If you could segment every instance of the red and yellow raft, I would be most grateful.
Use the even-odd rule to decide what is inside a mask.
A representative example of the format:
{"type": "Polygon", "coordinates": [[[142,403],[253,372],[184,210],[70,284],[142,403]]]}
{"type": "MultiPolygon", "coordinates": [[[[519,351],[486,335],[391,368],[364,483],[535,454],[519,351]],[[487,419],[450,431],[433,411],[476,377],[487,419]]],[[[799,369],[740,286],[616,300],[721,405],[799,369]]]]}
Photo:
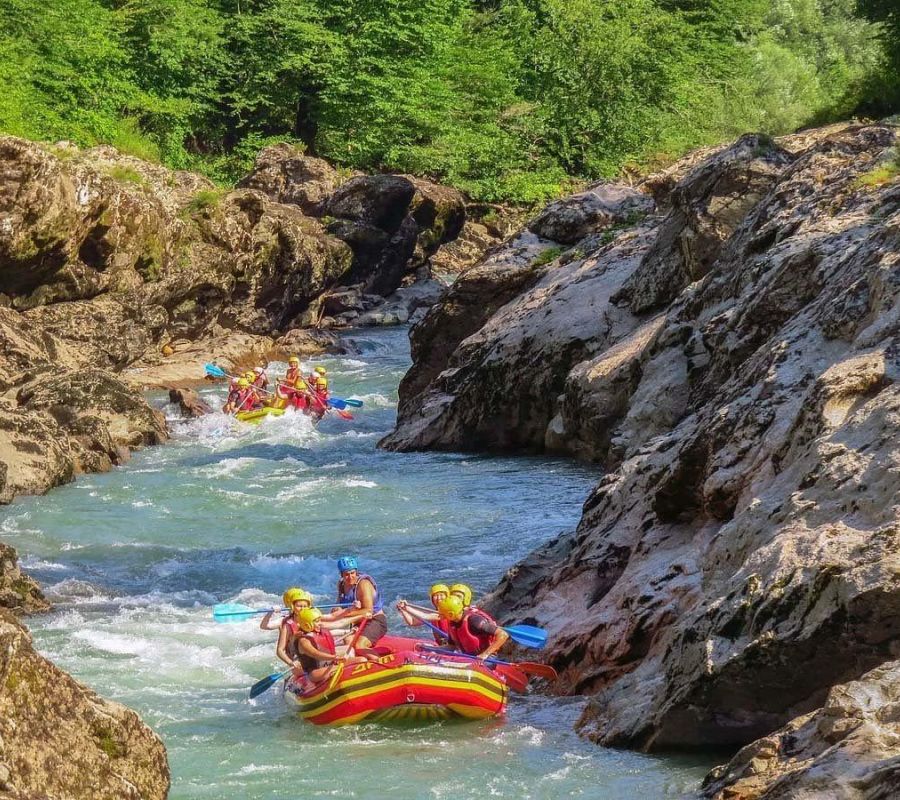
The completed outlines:
{"type": "Polygon", "coordinates": [[[285,688],[286,698],[297,705],[301,717],[314,724],[336,726],[362,722],[407,721],[426,721],[456,718],[483,719],[503,714],[506,708],[509,690],[505,676],[481,664],[451,656],[437,656],[419,648],[423,640],[387,636],[378,641],[379,649],[388,648],[393,652],[378,657],[376,661],[347,665],[336,684],[330,689],[328,680],[308,690],[290,680],[285,688]]]}

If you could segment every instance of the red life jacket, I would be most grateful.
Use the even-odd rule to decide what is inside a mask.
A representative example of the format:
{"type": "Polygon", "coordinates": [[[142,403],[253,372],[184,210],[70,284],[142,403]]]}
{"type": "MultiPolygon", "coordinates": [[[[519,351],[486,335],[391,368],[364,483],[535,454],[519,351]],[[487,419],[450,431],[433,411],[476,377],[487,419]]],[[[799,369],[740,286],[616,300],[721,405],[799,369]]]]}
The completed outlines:
{"type": "MultiPolygon", "coordinates": [[[[325,629],[304,634],[303,637],[308,640],[319,650],[327,652],[333,655],[336,655],[335,642],[330,630],[325,629]]],[[[320,661],[313,656],[308,655],[298,648],[299,658],[302,668],[307,675],[315,669],[325,665],[326,662],[320,661]]]]}
{"type": "Polygon", "coordinates": [[[450,641],[449,624],[447,620],[441,618],[434,622],[434,626],[443,632],[444,636],[442,638],[436,631],[432,631],[434,639],[437,644],[442,645],[447,641],[450,641]]]}
{"type": "Polygon", "coordinates": [[[487,613],[473,607],[467,607],[463,613],[462,619],[458,622],[447,622],[447,628],[450,641],[462,651],[471,655],[476,655],[488,647],[493,639],[492,635],[479,634],[469,629],[469,621],[474,616],[479,616],[497,624],[487,613]]]}

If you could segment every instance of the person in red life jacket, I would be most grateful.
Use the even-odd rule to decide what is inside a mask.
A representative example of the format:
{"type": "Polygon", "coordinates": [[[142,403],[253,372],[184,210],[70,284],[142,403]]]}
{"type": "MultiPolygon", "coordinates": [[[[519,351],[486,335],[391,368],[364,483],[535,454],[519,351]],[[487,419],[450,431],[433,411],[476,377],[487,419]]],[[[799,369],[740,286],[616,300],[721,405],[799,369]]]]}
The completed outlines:
{"type": "Polygon", "coordinates": [[[452,596],[457,596],[462,600],[464,607],[468,607],[472,606],[472,591],[469,586],[461,583],[456,583],[449,587],[449,594],[452,596]]]}
{"type": "Polygon", "coordinates": [[[357,657],[345,647],[337,645],[325,621],[326,617],[316,608],[305,608],[298,615],[296,620],[301,634],[295,639],[297,653],[297,657],[293,664],[297,677],[303,676],[308,681],[314,684],[321,682],[330,676],[334,665],[341,661],[348,663],[361,663],[367,659],[357,657]]]}
{"type": "Polygon", "coordinates": [[[370,576],[359,572],[357,559],[353,556],[343,556],[337,561],[340,577],[337,586],[337,603],[353,604],[342,611],[336,608],[334,617],[344,623],[357,623],[367,616],[371,617],[358,641],[358,647],[370,648],[388,632],[387,619],[383,610],[383,603],[375,580],[370,576]]]}
{"type": "Polygon", "coordinates": [[[253,371],[254,375],[253,386],[259,390],[266,390],[268,386],[268,379],[266,371],[266,364],[261,361],[261,365],[256,367],[253,371]]]}
{"type": "Polygon", "coordinates": [[[310,404],[310,388],[303,376],[300,367],[300,359],[296,356],[291,356],[288,362],[289,366],[284,378],[278,385],[276,391],[278,397],[285,399],[285,404],[290,403],[294,408],[306,412],[310,404]]]}
{"type": "Polygon", "coordinates": [[[276,609],[272,610],[265,614],[260,623],[260,628],[264,630],[279,629],[279,634],[276,649],[276,656],[286,664],[293,665],[297,658],[296,637],[301,634],[297,622],[300,612],[312,606],[312,596],[302,588],[292,587],[285,591],[283,595],[283,603],[289,610],[289,615],[281,619],[273,626],[270,621],[276,609]]]}
{"type": "Polygon", "coordinates": [[[452,594],[438,604],[439,615],[448,623],[448,634],[451,642],[458,650],[483,660],[495,654],[508,640],[509,636],[485,611],[472,607],[465,607],[461,598],[452,594]]]}
{"type": "Polygon", "coordinates": [[[225,403],[222,408],[223,413],[229,414],[236,410],[236,403],[239,391],[240,391],[239,385],[240,378],[234,377],[230,381],[229,390],[225,403]]]}
{"type": "Polygon", "coordinates": [[[247,379],[242,377],[237,382],[237,391],[235,397],[230,402],[230,406],[226,405],[223,409],[228,408],[228,413],[233,413],[252,410],[261,407],[262,403],[256,391],[247,379]]]}
{"type": "MultiPolygon", "coordinates": [[[[438,644],[444,644],[450,639],[447,630],[447,621],[441,618],[437,611],[431,612],[425,611],[418,607],[414,606],[415,615],[410,612],[410,604],[402,599],[397,602],[396,606],[401,616],[406,624],[415,627],[423,625],[423,619],[427,621],[444,632],[443,637],[433,630],[432,633],[435,640],[438,644]]],[[[446,584],[434,584],[430,590],[430,596],[433,607],[437,609],[440,602],[449,596],[450,590],[446,584]]]]}
{"type": "Polygon", "coordinates": [[[311,410],[317,419],[321,419],[327,411],[328,405],[328,389],[327,372],[325,368],[321,366],[316,366],[313,372],[306,381],[312,391],[310,395],[310,404],[311,410]]]}

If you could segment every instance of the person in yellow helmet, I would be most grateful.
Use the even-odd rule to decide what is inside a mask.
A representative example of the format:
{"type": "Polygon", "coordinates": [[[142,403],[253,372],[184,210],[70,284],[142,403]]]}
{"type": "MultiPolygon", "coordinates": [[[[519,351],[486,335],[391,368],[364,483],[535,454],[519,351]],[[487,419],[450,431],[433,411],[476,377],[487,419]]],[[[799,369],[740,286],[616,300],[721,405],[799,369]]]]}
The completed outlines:
{"type": "Polygon", "coordinates": [[[445,622],[437,612],[438,604],[449,596],[450,589],[446,584],[439,583],[432,585],[430,591],[430,598],[435,611],[431,611],[411,604],[402,598],[396,604],[397,609],[406,624],[412,627],[419,627],[427,621],[444,632],[443,636],[432,630],[435,641],[439,644],[444,644],[450,639],[447,635],[445,622]]]}
{"type": "Polygon", "coordinates": [[[458,594],[451,593],[448,597],[438,603],[438,611],[442,619],[446,621],[448,636],[452,644],[461,651],[483,660],[495,654],[509,640],[509,635],[485,612],[472,606],[466,607],[458,594]]]}
{"type": "Polygon", "coordinates": [[[328,615],[323,615],[319,608],[305,608],[298,616],[297,621],[300,632],[296,639],[297,657],[293,663],[295,676],[304,678],[313,684],[323,681],[330,676],[333,666],[339,662],[354,663],[365,661],[365,658],[358,658],[345,647],[337,645],[329,627],[328,615]]]}
{"type": "Polygon", "coordinates": [[[461,583],[457,583],[450,586],[449,594],[457,596],[462,600],[464,607],[468,607],[472,605],[472,591],[469,586],[461,583]]]}
{"type": "Polygon", "coordinates": [[[286,664],[292,665],[297,657],[297,653],[295,640],[300,631],[297,621],[301,612],[311,607],[313,599],[310,593],[298,587],[291,587],[284,592],[282,599],[288,610],[288,615],[278,621],[277,625],[272,625],[270,621],[276,609],[269,611],[260,622],[260,628],[266,630],[279,629],[279,634],[276,649],[276,656],[286,664]]]}
{"type": "Polygon", "coordinates": [[[321,366],[316,366],[307,381],[312,391],[310,395],[310,408],[312,413],[317,419],[321,419],[327,411],[328,403],[328,387],[327,372],[325,368],[321,366]]]}
{"type": "Polygon", "coordinates": [[[299,357],[291,356],[288,361],[288,369],[282,381],[278,382],[276,389],[276,396],[280,407],[285,407],[289,404],[306,414],[309,407],[309,397],[311,390],[301,371],[299,357]]]}

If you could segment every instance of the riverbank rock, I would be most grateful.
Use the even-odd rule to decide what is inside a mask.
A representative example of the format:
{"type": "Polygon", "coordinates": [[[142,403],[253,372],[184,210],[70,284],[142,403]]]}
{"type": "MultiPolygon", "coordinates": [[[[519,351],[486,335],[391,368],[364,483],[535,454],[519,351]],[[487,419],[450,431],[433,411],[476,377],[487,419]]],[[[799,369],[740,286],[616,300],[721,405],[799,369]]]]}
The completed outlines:
{"type": "Polygon", "coordinates": [[[822,705],[831,686],[856,678],[894,657],[900,630],[900,505],[900,449],[893,434],[900,417],[900,177],[877,172],[895,156],[897,129],[876,124],[848,126],[784,146],[750,136],[693,160],[670,190],[660,190],[663,207],[634,225],[591,233],[541,266],[491,309],[489,291],[459,307],[468,271],[412,332],[414,365],[402,383],[398,428],[382,444],[400,449],[556,450],[600,461],[609,471],[586,501],[577,531],[560,535],[512,570],[485,603],[505,620],[540,624],[551,634],[546,656],[561,672],[554,690],[592,696],[577,728],[600,744],[645,749],[743,745],[822,705]],[[466,322],[434,327],[459,313],[466,322]]]}
{"type": "Polygon", "coordinates": [[[49,610],[50,606],[39,586],[34,580],[20,570],[16,550],[10,546],[0,542],[0,608],[4,608],[16,613],[34,613],[49,610]]]}
{"type": "Polygon", "coordinates": [[[193,389],[182,387],[169,388],[169,402],[178,406],[183,416],[193,418],[203,416],[213,411],[212,407],[201,398],[193,389]]]}
{"type": "Polygon", "coordinates": [[[900,794],[900,761],[897,756],[900,739],[900,662],[891,661],[873,670],[858,680],[832,688],[822,708],[793,720],[781,729],[745,747],[727,764],[712,771],[704,781],[703,796],[715,800],[790,800],[794,798],[828,798],[832,800],[855,800],[859,798],[890,798],[900,794]]]}
{"type": "Polygon", "coordinates": [[[0,797],[21,800],[40,797],[52,800],[164,800],[168,793],[170,778],[165,749],[160,739],[130,709],[99,697],[34,651],[28,631],[7,611],[0,609],[0,797]]]}
{"type": "Polygon", "coordinates": [[[305,214],[314,215],[320,211],[323,204],[342,181],[336,170],[324,160],[306,155],[296,146],[286,143],[280,143],[265,148],[258,153],[252,172],[238,183],[239,187],[258,190],[277,202],[298,205],[305,214]]]}

